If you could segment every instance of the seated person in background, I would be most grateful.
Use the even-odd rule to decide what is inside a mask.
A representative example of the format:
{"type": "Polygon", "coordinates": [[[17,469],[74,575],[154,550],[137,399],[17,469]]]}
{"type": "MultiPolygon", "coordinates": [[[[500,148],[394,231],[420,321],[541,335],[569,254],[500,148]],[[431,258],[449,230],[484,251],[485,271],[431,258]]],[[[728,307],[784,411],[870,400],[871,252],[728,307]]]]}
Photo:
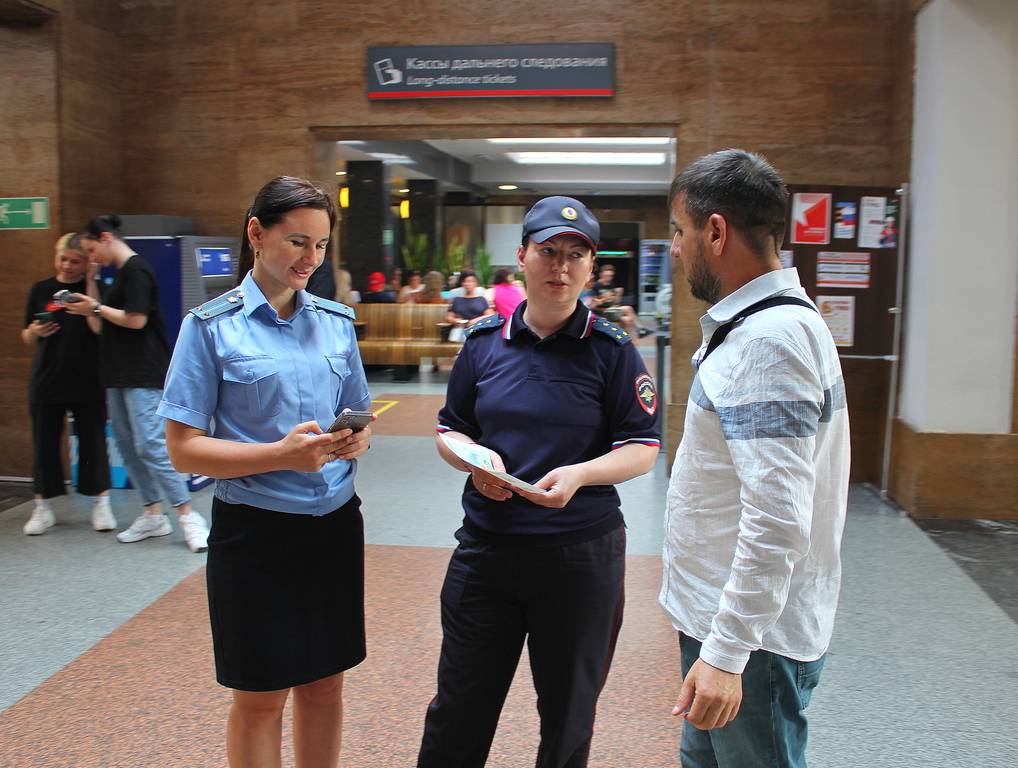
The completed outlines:
{"type": "Polygon", "coordinates": [[[442,296],[445,279],[441,272],[435,271],[430,271],[425,275],[424,282],[424,286],[415,302],[422,304],[444,304],[448,301],[442,296]]]}
{"type": "Polygon", "coordinates": [[[466,289],[464,294],[453,299],[447,317],[447,322],[455,325],[450,335],[450,341],[462,341],[465,329],[469,327],[484,317],[494,314],[495,310],[490,307],[479,286],[478,280],[474,274],[470,273],[462,275],[459,287],[466,289]]]}
{"type": "Polygon", "coordinates": [[[402,287],[397,295],[397,300],[401,303],[416,303],[423,286],[421,274],[419,270],[412,270],[408,273],[407,284],[402,287]]]}
{"type": "Polygon", "coordinates": [[[601,267],[598,275],[598,279],[593,288],[595,294],[588,305],[595,313],[622,326],[630,335],[634,335],[634,331],[641,338],[653,332],[640,323],[638,316],[633,307],[619,304],[623,294],[623,288],[615,282],[615,269],[610,263],[601,267]]]}
{"type": "Polygon", "coordinates": [[[446,279],[446,282],[443,291],[443,298],[451,300],[450,294],[456,287],[458,283],[460,274],[459,272],[451,272],[446,279]]]}
{"type": "MultiPolygon", "coordinates": [[[[458,275],[456,286],[448,292],[447,298],[450,302],[454,299],[465,294],[466,292],[465,288],[463,288],[463,279],[467,276],[477,277],[475,270],[467,268],[461,271],[458,275]]],[[[483,292],[484,288],[478,279],[478,286],[483,292]]]]}
{"type": "Polygon", "coordinates": [[[614,267],[610,264],[605,264],[599,269],[597,282],[594,287],[595,292],[598,298],[598,302],[597,306],[605,308],[617,306],[621,300],[624,290],[622,286],[615,281],[616,272],[614,267]]]}
{"type": "Polygon", "coordinates": [[[393,296],[397,298],[403,286],[403,270],[397,267],[392,270],[387,289],[386,290],[392,292],[393,296]]]}
{"type": "Polygon", "coordinates": [[[372,272],[367,279],[367,291],[361,296],[361,303],[396,303],[395,296],[390,292],[384,289],[386,285],[386,281],[383,273],[379,272],[372,272]]]}
{"type": "Polygon", "coordinates": [[[334,300],[347,305],[351,305],[360,303],[361,299],[359,292],[352,289],[352,278],[350,273],[345,269],[335,269],[336,287],[334,300]]]}
{"type": "Polygon", "coordinates": [[[526,297],[526,292],[513,281],[514,273],[506,267],[502,267],[497,271],[493,280],[493,285],[486,293],[486,297],[497,313],[507,318],[511,317],[516,308],[526,297]]]}
{"type": "Polygon", "coordinates": [[[580,294],[580,300],[586,307],[590,308],[594,302],[596,295],[594,288],[596,280],[595,273],[591,272],[583,289],[580,294]]]}

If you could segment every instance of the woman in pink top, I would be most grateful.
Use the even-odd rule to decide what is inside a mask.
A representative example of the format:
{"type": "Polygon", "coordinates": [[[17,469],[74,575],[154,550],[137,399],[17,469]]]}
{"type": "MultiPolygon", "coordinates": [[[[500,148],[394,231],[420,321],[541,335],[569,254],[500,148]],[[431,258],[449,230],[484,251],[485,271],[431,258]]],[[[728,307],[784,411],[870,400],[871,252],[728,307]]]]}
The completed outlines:
{"type": "Polygon", "coordinates": [[[512,282],[513,274],[508,268],[503,267],[497,271],[493,281],[494,306],[497,313],[507,318],[511,317],[516,308],[527,297],[522,288],[512,282]]]}

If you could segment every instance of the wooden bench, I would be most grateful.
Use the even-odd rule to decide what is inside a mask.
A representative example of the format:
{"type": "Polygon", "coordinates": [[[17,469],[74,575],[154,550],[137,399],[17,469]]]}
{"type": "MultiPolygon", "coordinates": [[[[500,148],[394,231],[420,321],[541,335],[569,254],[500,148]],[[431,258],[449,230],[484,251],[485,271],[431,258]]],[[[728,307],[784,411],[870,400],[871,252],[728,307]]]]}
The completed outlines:
{"type": "Polygon", "coordinates": [[[397,367],[397,379],[408,372],[406,367],[420,365],[422,359],[429,359],[437,366],[441,360],[451,363],[461,348],[461,343],[443,341],[443,331],[447,336],[449,326],[446,322],[447,304],[370,304],[358,304],[353,307],[358,323],[363,323],[363,333],[358,342],[362,361],[366,365],[387,365],[397,367]]]}

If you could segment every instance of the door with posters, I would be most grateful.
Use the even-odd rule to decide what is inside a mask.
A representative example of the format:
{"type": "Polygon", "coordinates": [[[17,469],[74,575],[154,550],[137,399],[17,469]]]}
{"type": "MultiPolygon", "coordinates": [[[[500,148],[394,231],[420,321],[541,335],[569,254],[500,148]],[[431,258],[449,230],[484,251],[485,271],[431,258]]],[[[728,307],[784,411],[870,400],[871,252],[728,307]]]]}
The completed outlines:
{"type": "Polygon", "coordinates": [[[803,285],[820,309],[843,356],[883,357],[892,355],[898,257],[898,236],[900,229],[900,196],[894,188],[805,185],[789,185],[789,218],[781,257],[785,266],[796,266],[803,285]]]}
{"type": "Polygon", "coordinates": [[[789,185],[789,213],[785,241],[780,255],[784,266],[795,266],[805,290],[816,303],[833,336],[842,358],[850,416],[852,444],[852,481],[882,483],[886,470],[885,447],[889,433],[888,411],[892,410],[891,383],[894,373],[894,344],[900,235],[902,219],[901,195],[895,188],[812,185],[789,185]]]}

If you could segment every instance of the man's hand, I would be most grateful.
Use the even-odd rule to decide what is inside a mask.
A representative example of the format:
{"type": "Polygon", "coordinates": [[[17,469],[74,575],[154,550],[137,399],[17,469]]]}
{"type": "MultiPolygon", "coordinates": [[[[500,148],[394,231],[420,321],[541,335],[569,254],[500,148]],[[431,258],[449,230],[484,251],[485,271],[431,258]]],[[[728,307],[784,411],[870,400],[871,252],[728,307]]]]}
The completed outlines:
{"type": "Polygon", "coordinates": [[[722,727],[735,718],[738,713],[742,699],[741,675],[727,672],[714,667],[698,658],[685,676],[680,693],[672,714],[678,716],[684,713],[684,719],[700,730],[707,730],[722,727]]]}

